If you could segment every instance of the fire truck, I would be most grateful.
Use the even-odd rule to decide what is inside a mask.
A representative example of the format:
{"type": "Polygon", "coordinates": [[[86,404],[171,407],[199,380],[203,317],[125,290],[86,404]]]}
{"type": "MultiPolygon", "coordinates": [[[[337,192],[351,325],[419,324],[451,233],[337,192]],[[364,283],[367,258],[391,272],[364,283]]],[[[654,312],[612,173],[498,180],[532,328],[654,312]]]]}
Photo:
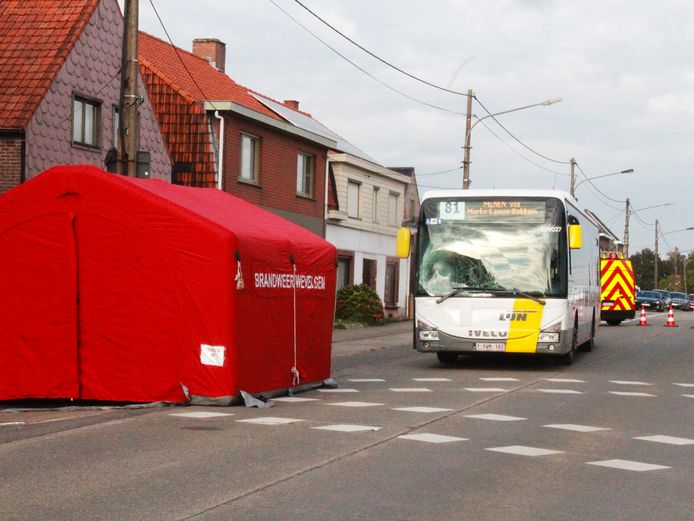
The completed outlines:
{"type": "Polygon", "coordinates": [[[624,319],[633,319],[635,315],[635,284],[633,268],[630,260],[626,259],[622,252],[608,251],[602,251],[600,262],[601,288],[601,309],[600,318],[613,326],[619,325],[624,319]]]}

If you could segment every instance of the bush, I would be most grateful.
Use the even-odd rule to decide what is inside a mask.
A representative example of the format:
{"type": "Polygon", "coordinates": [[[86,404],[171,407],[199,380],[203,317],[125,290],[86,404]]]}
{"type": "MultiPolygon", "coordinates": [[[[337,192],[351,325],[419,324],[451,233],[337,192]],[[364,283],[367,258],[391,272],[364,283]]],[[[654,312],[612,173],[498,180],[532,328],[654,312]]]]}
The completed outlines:
{"type": "Polygon", "coordinates": [[[384,309],[378,294],[366,284],[349,285],[338,290],[336,298],[336,319],[364,323],[371,325],[379,324],[383,321],[384,315],[384,309]]]}

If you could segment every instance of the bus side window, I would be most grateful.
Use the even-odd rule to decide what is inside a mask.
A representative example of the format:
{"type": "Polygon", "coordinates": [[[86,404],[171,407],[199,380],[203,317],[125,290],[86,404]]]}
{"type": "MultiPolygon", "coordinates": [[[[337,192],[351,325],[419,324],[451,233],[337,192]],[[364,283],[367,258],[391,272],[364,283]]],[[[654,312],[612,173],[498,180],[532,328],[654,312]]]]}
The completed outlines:
{"type": "MultiPolygon", "coordinates": [[[[570,229],[571,225],[576,225],[580,224],[578,219],[574,216],[573,215],[569,215],[567,221],[567,222],[569,226],[567,226],[567,232],[569,235],[569,240],[570,238],[570,229]]],[[[572,248],[570,247],[568,248],[569,254],[569,272],[571,275],[572,271],[572,248]]]]}

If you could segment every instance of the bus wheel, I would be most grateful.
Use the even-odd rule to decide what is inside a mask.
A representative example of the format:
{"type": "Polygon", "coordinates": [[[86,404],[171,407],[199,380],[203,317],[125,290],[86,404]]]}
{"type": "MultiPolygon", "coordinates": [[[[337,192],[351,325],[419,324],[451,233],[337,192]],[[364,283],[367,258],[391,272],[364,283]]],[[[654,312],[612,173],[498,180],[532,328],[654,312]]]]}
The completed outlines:
{"type": "Polygon", "coordinates": [[[569,366],[574,364],[575,358],[577,340],[578,336],[578,332],[577,323],[574,324],[570,351],[561,357],[560,361],[562,365],[569,366]]]}
{"type": "Polygon", "coordinates": [[[437,352],[437,357],[440,363],[451,364],[455,363],[458,358],[458,354],[453,352],[437,352]]]}

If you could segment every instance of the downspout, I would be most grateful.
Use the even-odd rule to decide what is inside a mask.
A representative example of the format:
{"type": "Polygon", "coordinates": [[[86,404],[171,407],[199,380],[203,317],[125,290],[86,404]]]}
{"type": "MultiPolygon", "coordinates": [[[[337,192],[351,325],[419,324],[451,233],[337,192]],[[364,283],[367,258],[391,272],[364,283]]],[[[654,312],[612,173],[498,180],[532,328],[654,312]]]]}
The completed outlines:
{"type": "Polygon", "coordinates": [[[224,155],[225,125],[225,121],[223,117],[219,115],[219,111],[215,111],[214,116],[220,123],[219,150],[218,164],[217,179],[216,188],[223,191],[223,173],[224,155]]]}

